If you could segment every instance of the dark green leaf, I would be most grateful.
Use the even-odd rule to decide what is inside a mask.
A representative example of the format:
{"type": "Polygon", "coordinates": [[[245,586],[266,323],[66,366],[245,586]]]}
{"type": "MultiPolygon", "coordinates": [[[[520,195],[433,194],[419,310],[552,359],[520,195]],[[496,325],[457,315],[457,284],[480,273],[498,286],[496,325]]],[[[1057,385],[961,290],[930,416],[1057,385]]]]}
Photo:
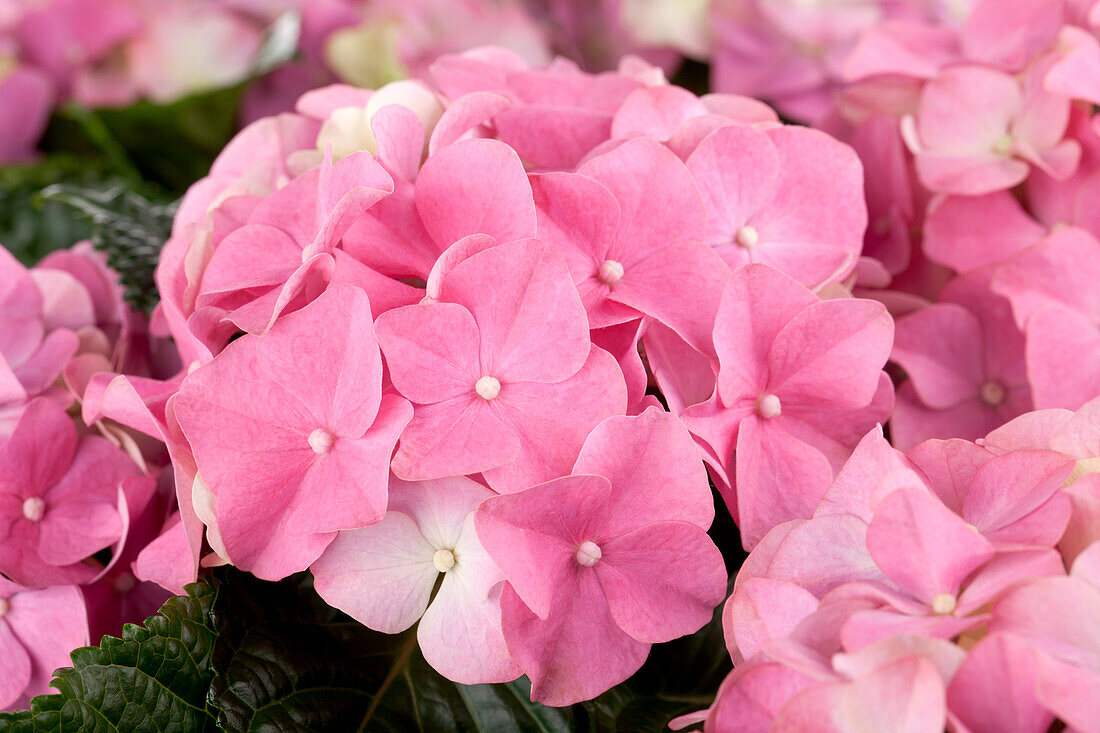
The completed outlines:
{"type": "Polygon", "coordinates": [[[117,184],[117,179],[110,179],[101,166],[96,166],[95,162],[64,155],[45,157],[34,165],[6,167],[0,167],[0,243],[26,265],[31,266],[51,251],[70,246],[89,235],[89,227],[71,208],[57,202],[43,202],[39,196],[41,190],[53,184],[67,182],[83,186],[100,186],[117,184]]]}
{"type": "Polygon", "coordinates": [[[118,273],[128,301],[138,308],[149,312],[157,301],[157,292],[153,276],[158,262],[161,248],[169,236],[176,205],[154,202],[120,184],[104,191],[58,183],[47,188],[41,194],[44,201],[65,204],[73,208],[88,227],[93,245],[107,254],[109,264],[118,273]]]}
{"type": "Polygon", "coordinates": [[[228,731],[271,731],[294,730],[329,731],[542,731],[553,733],[575,730],[572,711],[550,708],[530,702],[523,680],[504,685],[458,686],[436,673],[420,656],[414,629],[399,636],[374,633],[324,604],[313,592],[308,576],[299,575],[278,583],[264,583],[232,570],[223,572],[213,621],[220,634],[212,661],[217,675],[211,688],[211,701],[219,710],[219,726],[228,731]]]}
{"type": "Polygon", "coordinates": [[[198,584],[187,587],[188,595],[175,597],[166,602],[158,614],[147,619],[144,626],[125,625],[121,639],[104,637],[100,646],[78,649],[72,653],[73,667],[58,670],[52,684],[61,694],[34,697],[29,711],[0,715],[0,733],[201,733],[214,730],[214,720],[205,707],[210,681],[209,659],[214,645],[214,632],[207,621],[216,593],[210,586],[198,584]]]}

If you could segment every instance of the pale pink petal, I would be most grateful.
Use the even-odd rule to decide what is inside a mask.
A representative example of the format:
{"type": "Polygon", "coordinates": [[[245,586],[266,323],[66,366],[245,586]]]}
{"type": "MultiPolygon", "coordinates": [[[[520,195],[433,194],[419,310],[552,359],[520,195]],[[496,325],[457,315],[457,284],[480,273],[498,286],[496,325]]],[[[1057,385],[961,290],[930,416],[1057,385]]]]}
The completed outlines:
{"type": "Polygon", "coordinates": [[[876,563],[891,580],[923,602],[931,604],[938,594],[955,596],[964,578],[993,557],[993,549],[981,535],[926,492],[919,489],[900,489],[889,496],[881,503],[868,527],[867,547],[876,563]]]}
{"type": "Polygon", "coordinates": [[[760,650],[763,642],[768,639],[788,637],[801,621],[818,608],[819,602],[815,596],[795,583],[761,577],[751,577],[739,584],[723,609],[723,626],[727,648],[734,654],[740,654],[742,659],[750,659],[760,650]]]}
{"type": "Polygon", "coordinates": [[[945,726],[946,712],[944,683],[933,665],[917,657],[907,657],[895,661],[851,682],[818,685],[796,694],[780,713],[772,730],[778,733],[813,730],[822,733],[843,733],[864,728],[890,733],[941,733],[945,726]]]}
{"type": "Polygon", "coordinates": [[[386,633],[397,633],[410,627],[421,617],[428,606],[432,590],[439,573],[432,561],[435,550],[421,534],[415,522],[404,513],[390,511],[380,523],[359,529],[342,531],[311,566],[316,591],[327,603],[345,612],[369,628],[386,633]]]}

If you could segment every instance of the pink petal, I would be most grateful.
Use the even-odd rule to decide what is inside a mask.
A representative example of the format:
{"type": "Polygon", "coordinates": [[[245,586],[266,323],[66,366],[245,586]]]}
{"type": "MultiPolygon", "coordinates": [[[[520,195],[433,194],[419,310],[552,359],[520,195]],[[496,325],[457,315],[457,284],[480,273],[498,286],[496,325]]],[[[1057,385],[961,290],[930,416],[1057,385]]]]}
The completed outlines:
{"type": "Polygon", "coordinates": [[[722,248],[736,246],[734,240],[741,228],[748,224],[775,196],[779,176],[780,156],[768,134],[750,127],[725,126],[708,135],[695,149],[686,163],[702,195],[707,211],[707,243],[722,248]]]}
{"type": "Polygon", "coordinates": [[[476,517],[477,534],[486,551],[501,568],[518,598],[540,618],[545,619],[550,614],[556,593],[562,592],[563,585],[569,585],[580,567],[575,558],[576,550],[583,542],[591,540],[590,524],[598,523],[598,513],[606,506],[612,491],[610,483],[601,476],[569,476],[542,484],[517,494],[490,498],[479,507],[476,517]]]}
{"type": "Polygon", "coordinates": [[[1044,237],[1047,231],[1027,214],[1017,200],[1006,190],[980,196],[952,196],[941,199],[930,207],[924,226],[923,248],[928,257],[961,273],[972,272],[1006,260],[1044,237]],[[983,222],[984,226],[975,227],[975,222],[983,222]]]}
{"type": "Polygon", "coordinates": [[[707,109],[695,95],[682,88],[670,85],[644,87],[631,92],[624,100],[616,112],[611,124],[611,137],[624,138],[640,135],[662,141],[667,140],[683,122],[690,118],[707,114],[707,109]]]}
{"type": "Polygon", "coordinates": [[[21,697],[30,683],[32,672],[32,662],[24,646],[14,634],[9,623],[0,623],[0,692],[0,709],[8,709],[21,697]]]}
{"type": "Polygon", "coordinates": [[[752,415],[741,422],[737,438],[736,459],[736,481],[739,524],[743,546],[751,549],[774,527],[788,520],[813,517],[814,510],[833,478],[833,470],[828,460],[816,449],[792,436],[778,420],[768,420],[752,415]]]}
{"type": "Polygon", "coordinates": [[[1036,408],[1056,408],[1077,409],[1100,393],[1100,331],[1093,322],[1078,312],[1064,308],[1045,308],[1033,314],[1027,325],[1027,370],[1036,408]]]}
{"type": "Polygon", "coordinates": [[[778,716],[773,730],[779,733],[808,730],[839,733],[863,728],[900,733],[939,733],[944,729],[946,717],[944,684],[937,671],[928,661],[915,657],[907,657],[895,661],[851,682],[826,684],[809,688],[795,695],[778,716]]]}
{"type": "Polygon", "coordinates": [[[629,141],[612,151],[594,158],[583,165],[578,172],[596,179],[610,190],[619,204],[622,213],[616,247],[608,255],[622,263],[627,270],[637,261],[644,259],[673,241],[700,239],[704,233],[705,211],[702,201],[687,169],[667,148],[653,140],[638,138],[629,141]]]}
{"type": "Polygon", "coordinates": [[[378,341],[385,355],[389,376],[398,392],[418,405],[426,405],[473,393],[473,386],[481,376],[478,354],[480,335],[473,317],[465,307],[451,303],[431,303],[401,307],[381,314],[375,324],[378,341]]]}
{"type": "Polygon", "coordinates": [[[433,587],[439,574],[432,560],[435,549],[423,536],[416,524],[408,515],[398,512],[389,512],[381,522],[364,528],[340,532],[319,558],[310,567],[318,594],[329,604],[343,611],[370,628],[385,633],[398,633],[412,626],[423,614],[428,605],[433,587]]]}
{"type": "Polygon", "coordinates": [[[416,186],[416,207],[431,237],[443,249],[464,236],[477,233],[488,234],[502,242],[533,236],[535,232],[535,211],[526,175],[518,155],[508,146],[494,140],[463,140],[436,152],[421,169],[416,186]]]}
{"type": "Polygon", "coordinates": [[[519,449],[519,440],[502,407],[486,400],[472,392],[438,402],[415,406],[413,417],[401,435],[399,446],[391,464],[394,474],[407,481],[427,480],[447,476],[480,473],[513,460],[519,449]]]}
{"type": "Polygon", "coordinates": [[[984,336],[982,325],[972,313],[959,305],[946,303],[932,305],[898,320],[891,359],[905,369],[921,402],[928,407],[939,409],[951,407],[976,395],[985,381],[984,336]]]}
{"type": "Polygon", "coordinates": [[[782,580],[776,580],[760,577],[751,577],[739,584],[723,610],[723,625],[727,647],[735,657],[739,654],[742,659],[750,659],[760,650],[763,642],[769,639],[786,639],[800,622],[818,608],[819,602],[815,596],[797,584],[782,580]]]}
{"type": "Polygon", "coordinates": [[[724,286],[728,279],[728,269],[713,249],[699,242],[682,240],[672,242],[640,259],[624,259],[624,276],[612,289],[611,298],[653,318],[675,331],[693,348],[706,353],[712,352],[712,329],[724,286]]]}
{"type": "Polygon", "coordinates": [[[964,578],[993,557],[993,549],[981,535],[922,489],[900,489],[889,496],[881,503],[868,528],[867,547],[876,563],[889,578],[924,603],[931,603],[937,594],[955,595],[964,578]]]}
{"type": "Polygon", "coordinates": [[[519,451],[510,462],[485,471],[485,477],[491,487],[498,492],[513,492],[568,473],[589,434],[603,419],[626,412],[626,386],[620,369],[612,356],[603,350],[593,346],[583,367],[572,377],[556,384],[543,384],[536,382],[522,382],[506,385],[496,399],[501,414],[518,440],[519,451]]]}
{"type": "Polygon", "coordinates": [[[714,328],[714,342],[721,368],[718,375],[718,391],[726,405],[732,406],[744,398],[756,399],[768,380],[767,359],[775,338],[794,316],[819,300],[813,294],[784,274],[764,265],[750,265],[735,271],[724,292],[714,328]]]}
{"type": "Polygon", "coordinates": [[[548,619],[542,620],[525,606],[510,585],[506,585],[501,599],[503,629],[508,648],[519,666],[532,681],[532,700],[554,706],[564,706],[595,697],[631,676],[645,661],[650,645],[634,640],[618,628],[611,616],[594,573],[579,573],[577,580],[561,586],[548,619]],[[601,654],[593,655],[592,649],[600,649],[601,654]]]}
{"type": "Polygon", "coordinates": [[[696,631],[708,622],[716,605],[725,597],[726,575],[721,553],[702,529],[686,522],[657,522],[611,539],[601,545],[603,556],[594,567],[612,616],[619,627],[633,638],[648,643],[661,643],[696,631]]]}
{"type": "Polygon", "coordinates": [[[893,321],[881,303],[861,300],[830,300],[813,304],[795,316],[777,335],[769,355],[770,376],[767,388],[782,401],[793,405],[855,409],[868,405],[878,388],[879,373],[887,358],[893,337],[893,321]]]}
{"type": "Polygon", "coordinates": [[[71,665],[70,652],[89,643],[87,614],[83,597],[78,587],[70,585],[23,592],[9,596],[11,606],[4,620],[31,658],[32,666],[31,679],[26,689],[28,694],[42,694],[50,691],[48,687],[54,671],[60,667],[71,665]]]}
{"type": "Polygon", "coordinates": [[[573,474],[594,474],[607,478],[614,489],[611,505],[600,523],[609,532],[629,531],[650,522],[669,521],[689,522],[704,530],[710,527],[714,514],[709,485],[694,442],[679,418],[656,408],[649,408],[640,415],[631,417],[609,417],[596,426],[587,437],[573,468],[573,474]]]}
{"type": "Polygon", "coordinates": [[[534,240],[504,244],[481,251],[456,264],[442,279],[439,299],[465,306],[474,316],[481,338],[480,367],[503,382],[558,382],[575,373],[586,361],[590,342],[585,312],[563,259],[555,250],[534,240]]]}

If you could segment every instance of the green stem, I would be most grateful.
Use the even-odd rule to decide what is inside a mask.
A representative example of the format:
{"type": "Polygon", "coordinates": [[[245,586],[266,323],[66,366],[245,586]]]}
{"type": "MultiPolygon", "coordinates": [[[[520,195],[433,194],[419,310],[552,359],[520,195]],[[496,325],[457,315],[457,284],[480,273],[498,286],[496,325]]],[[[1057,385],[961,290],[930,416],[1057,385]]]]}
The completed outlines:
{"type": "Polygon", "coordinates": [[[379,687],[371,702],[356,733],[364,733],[367,726],[389,688],[406,667],[413,652],[417,647],[417,639],[416,628],[415,626],[407,632],[407,636],[387,675],[379,687]]]}

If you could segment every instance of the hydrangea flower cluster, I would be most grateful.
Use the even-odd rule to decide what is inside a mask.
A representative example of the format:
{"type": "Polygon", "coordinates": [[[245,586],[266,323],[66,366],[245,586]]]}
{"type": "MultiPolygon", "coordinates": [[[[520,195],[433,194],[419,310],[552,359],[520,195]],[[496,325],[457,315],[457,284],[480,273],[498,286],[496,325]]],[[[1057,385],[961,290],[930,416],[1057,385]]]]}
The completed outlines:
{"type": "Polygon", "coordinates": [[[92,374],[119,371],[137,375],[177,368],[149,338],[144,318],[123,303],[121,290],[102,256],[86,242],[51,254],[29,271],[0,248],[0,534],[0,688],[0,708],[25,708],[30,697],[45,692],[54,669],[68,664],[69,651],[107,633],[118,634],[124,622],[141,620],[168,596],[162,587],[137,579],[134,564],[143,548],[159,534],[173,500],[170,484],[158,491],[163,451],[116,424],[98,423],[88,429],[69,415],[79,410],[92,374]]]}
{"type": "Polygon", "coordinates": [[[174,341],[183,366],[173,377],[107,360],[68,369],[83,342],[49,304],[70,302],[25,273],[3,297],[14,421],[6,443],[16,487],[34,487],[46,512],[22,493],[9,502],[14,552],[0,551],[0,571],[22,586],[39,577],[55,588],[86,582],[87,556],[112,545],[138,578],[178,593],[207,566],[229,563],[268,581],[308,570],[322,599],[377,632],[415,631],[424,659],[448,679],[472,685],[530,677],[532,700],[559,706],[593,698],[633,675],[655,645],[699,630],[722,602],[726,643],[735,666],[711,707],[676,722],[710,730],[1036,731],[1099,731],[1100,659],[1094,620],[1100,613],[1100,315],[1095,177],[1098,42],[1089,3],[1054,1],[718,3],[716,68],[815,128],[784,124],[765,103],[732,93],[698,96],[668,82],[660,66],[628,55],[613,70],[590,74],[563,57],[541,65],[498,46],[441,56],[417,79],[365,89],[335,83],[302,94],[291,111],[260,118],[241,131],[182,201],[156,275],[161,301],[148,328],[174,341]],[[41,449],[28,435],[62,426],[75,395],[85,423],[166,446],[177,502],[129,545],[127,490],[163,474],[131,462],[103,488],[73,487],[64,467],[100,458],[68,438],[41,449]],[[728,598],[726,562],[707,532],[715,516],[712,483],[749,552],[728,598]],[[53,497],[83,501],[101,520],[69,533],[64,513],[47,522],[53,497]]]}
{"type": "Polygon", "coordinates": [[[682,725],[705,719],[706,730],[851,730],[859,728],[906,731],[1044,731],[1057,719],[1074,730],[1095,731],[1100,712],[1095,619],[1100,615],[1100,482],[1096,481],[1100,400],[1092,400],[1079,411],[1041,410],[1012,420],[978,441],[927,440],[905,454],[890,446],[877,428],[865,436],[809,518],[773,527],[745,561],[723,613],[726,641],[736,665],[709,711],[680,719],[682,725]]]}

